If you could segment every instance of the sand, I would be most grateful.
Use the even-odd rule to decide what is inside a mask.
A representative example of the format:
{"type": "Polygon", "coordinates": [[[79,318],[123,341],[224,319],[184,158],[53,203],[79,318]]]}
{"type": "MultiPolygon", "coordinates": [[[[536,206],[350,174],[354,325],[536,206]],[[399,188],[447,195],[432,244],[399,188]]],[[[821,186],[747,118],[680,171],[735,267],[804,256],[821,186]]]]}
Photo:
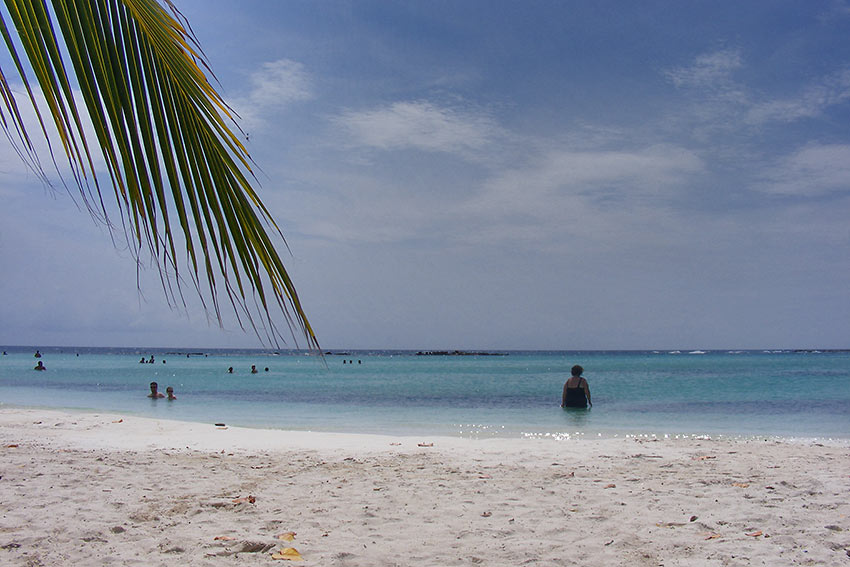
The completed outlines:
{"type": "Polygon", "coordinates": [[[26,566],[165,565],[211,566],[274,565],[336,566],[615,565],[850,565],[850,440],[829,443],[695,438],[659,440],[624,438],[590,440],[417,438],[257,430],[114,415],[14,409],[0,409],[0,565],[26,566]]]}

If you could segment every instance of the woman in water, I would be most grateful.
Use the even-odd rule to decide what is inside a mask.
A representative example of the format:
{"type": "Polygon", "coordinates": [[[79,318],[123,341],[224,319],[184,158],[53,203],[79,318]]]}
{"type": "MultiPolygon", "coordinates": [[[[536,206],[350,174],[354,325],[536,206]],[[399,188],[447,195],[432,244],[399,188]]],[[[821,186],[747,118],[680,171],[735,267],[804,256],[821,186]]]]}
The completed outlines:
{"type": "Polygon", "coordinates": [[[561,408],[583,408],[592,407],[590,390],[586,379],[582,377],[583,369],[580,365],[574,365],[571,370],[571,377],[564,383],[561,408]]]}

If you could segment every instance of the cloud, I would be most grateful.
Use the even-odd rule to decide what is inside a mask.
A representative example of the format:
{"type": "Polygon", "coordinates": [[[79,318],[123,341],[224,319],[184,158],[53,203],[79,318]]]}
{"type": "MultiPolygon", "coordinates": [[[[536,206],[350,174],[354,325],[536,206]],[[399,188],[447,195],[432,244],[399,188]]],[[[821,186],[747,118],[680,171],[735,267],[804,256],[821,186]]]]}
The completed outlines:
{"type": "Polygon", "coordinates": [[[312,95],[311,81],[302,64],[291,60],[283,59],[277,61],[264,63],[259,71],[252,74],[251,79],[253,87],[249,97],[251,102],[262,106],[284,105],[291,102],[310,99],[312,95]]]}
{"type": "MultiPolygon", "coordinates": [[[[678,189],[704,170],[704,163],[696,154],[684,148],[673,146],[651,146],[645,148],[601,151],[580,151],[562,148],[552,148],[519,166],[501,171],[483,183],[482,189],[475,197],[453,207],[453,214],[459,224],[468,228],[466,238],[473,242],[492,244],[505,241],[534,243],[555,247],[578,234],[600,242],[620,241],[624,238],[633,239],[636,231],[664,220],[678,189]]],[[[650,232],[656,232],[660,226],[654,225],[650,232]]]]}
{"type": "Polygon", "coordinates": [[[743,67],[743,60],[738,49],[726,49],[697,56],[691,65],[671,69],[664,74],[679,88],[695,88],[716,87],[720,84],[728,83],[733,72],[743,67]]]}
{"type": "Polygon", "coordinates": [[[543,243],[576,228],[564,225],[574,221],[606,240],[626,224],[622,218],[634,218],[633,223],[644,223],[639,208],[669,209],[671,201],[679,198],[678,190],[704,171],[706,165],[698,155],[682,146],[658,145],[592,151],[575,149],[588,144],[566,145],[561,142],[539,138],[530,142],[522,154],[501,146],[486,148],[491,157],[487,168],[462,173],[453,168],[421,178],[421,172],[408,170],[409,163],[380,157],[367,166],[348,163],[344,167],[311,168],[305,173],[304,190],[293,196],[288,191],[269,203],[278,209],[303,211],[289,224],[304,235],[334,242],[440,242],[447,246],[500,243],[507,240],[517,243],[543,243]],[[331,195],[306,189],[306,187],[338,187],[331,195]]]}
{"type": "Polygon", "coordinates": [[[703,166],[697,156],[688,150],[673,146],[659,145],[637,150],[603,151],[589,152],[555,151],[546,156],[543,172],[552,182],[563,187],[578,190],[585,190],[595,186],[613,183],[622,183],[626,186],[654,192],[679,180],[681,174],[697,171],[703,166]]]}
{"type": "Polygon", "coordinates": [[[311,213],[293,221],[301,234],[337,242],[366,242],[439,241],[448,246],[505,242],[542,243],[575,228],[563,225],[573,220],[607,239],[624,224],[623,217],[635,219],[631,225],[645,223],[636,209],[646,207],[668,209],[672,200],[680,198],[677,191],[706,170],[705,162],[695,152],[676,144],[635,145],[624,141],[620,131],[589,128],[563,133],[557,138],[522,136],[505,128],[485,111],[421,101],[400,101],[360,111],[347,111],[332,118],[338,127],[351,137],[336,165],[304,170],[303,187],[343,187],[322,200],[315,191],[304,191],[295,203],[279,203],[281,210],[296,210],[310,203],[311,213]],[[372,150],[367,163],[354,159],[363,148],[372,150]],[[390,152],[410,149],[423,155],[397,156],[390,152]],[[456,156],[471,164],[457,165],[456,156]]]}
{"type": "Polygon", "coordinates": [[[397,102],[383,108],[364,111],[348,111],[337,117],[335,121],[347,130],[357,143],[382,150],[415,149],[431,152],[456,153],[469,154],[486,146],[500,133],[495,121],[485,114],[439,107],[427,101],[409,102],[397,102]]]}
{"type": "Polygon", "coordinates": [[[760,124],[768,122],[792,122],[799,119],[815,117],[821,114],[830,107],[846,102],[850,97],[850,69],[842,69],[819,82],[808,86],[798,96],[774,101],[769,101],[754,105],[747,114],[746,121],[751,124],[760,124]]]}
{"type": "Polygon", "coordinates": [[[815,197],[837,192],[850,192],[850,145],[835,144],[833,145],[810,145],[782,159],[763,176],[763,182],[756,185],[756,189],[766,193],[781,195],[815,197]]]}
{"type": "Polygon", "coordinates": [[[234,101],[233,106],[241,116],[243,125],[247,128],[258,128],[267,122],[265,115],[285,108],[293,103],[313,99],[313,80],[301,63],[287,59],[281,59],[276,61],[263,63],[259,70],[252,73],[249,80],[251,88],[249,92],[243,97],[234,101]]]}
{"type": "MultiPolygon", "coordinates": [[[[634,201],[639,198],[664,195],[691,175],[703,170],[702,160],[692,152],[681,147],[659,145],[635,150],[601,151],[578,151],[566,149],[552,149],[520,168],[505,171],[490,181],[490,186],[494,193],[515,201],[514,207],[523,208],[535,207],[542,211],[548,211],[547,199],[555,195],[579,194],[589,199],[605,200],[609,205],[612,198],[616,201],[634,201]]],[[[490,194],[484,200],[488,200],[496,195],[490,194]]]]}
{"type": "Polygon", "coordinates": [[[850,100],[850,68],[845,68],[812,82],[796,95],[776,99],[757,100],[746,87],[734,80],[733,73],[745,66],[740,50],[727,49],[697,56],[691,65],[667,70],[665,74],[677,88],[692,89],[697,95],[698,104],[693,110],[692,115],[704,123],[704,128],[713,129],[719,126],[737,128],[741,125],[756,126],[773,122],[789,123],[801,119],[819,116],[827,109],[850,100]]]}
{"type": "Polygon", "coordinates": [[[667,70],[662,73],[685,97],[683,101],[685,105],[681,110],[671,105],[667,120],[669,130],[676,132],[688,132],[696,139],[704,141],[709,140],[719,132],[725,133],[739,129],[743,115],[750,106],[749,94],[746,88],[735,79],[735,72],[744,68],[744,61],[739,49],[726,49],[702,54],[698,56],[688,65],[667,70]]]}

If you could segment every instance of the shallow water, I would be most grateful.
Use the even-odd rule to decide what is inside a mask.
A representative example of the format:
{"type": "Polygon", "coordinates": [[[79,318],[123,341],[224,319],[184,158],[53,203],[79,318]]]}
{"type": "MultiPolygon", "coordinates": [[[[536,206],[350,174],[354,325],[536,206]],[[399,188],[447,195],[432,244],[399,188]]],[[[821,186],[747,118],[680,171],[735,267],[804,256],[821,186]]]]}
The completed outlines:
{"type": "Polygon", "coordinates": [[[414,352],[378,351],[319,357],[293,352],[210,351],[188,355],[177,350],[41,348],[47,372],[33,371],[35,347],[0,347],[9,354],[0,357],[0,405],[87,409],[193,421],[285,429],[415,435],[516,436],[709,435],[850,438],[850,352],[710,352],[703,354],[656,352],[508,352],[501,356],[416,356],[414,352]],[[562,386],[572,364],[583,364],[595,404],[592,410],[564,410],[559,407],[562,386]],[[176,388],[177,402],[146,399],[150,381],[176,388]],[[139,364],[139,359],[154,354],[155,364],[139,364]],[[258,366],[259,374],[250,374],[251,364],[258,366]]]}

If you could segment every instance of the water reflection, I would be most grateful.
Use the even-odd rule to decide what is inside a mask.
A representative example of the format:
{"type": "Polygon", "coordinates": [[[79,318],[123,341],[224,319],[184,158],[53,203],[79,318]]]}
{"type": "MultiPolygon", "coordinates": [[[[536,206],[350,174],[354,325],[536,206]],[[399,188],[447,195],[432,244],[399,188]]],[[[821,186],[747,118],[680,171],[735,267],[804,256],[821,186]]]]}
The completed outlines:
{"type": "Polygon", "coordinates": [[[571,427],[582,427],[587,425],[591,410],[584,408],[563,408],[564,420],[571,427]]]}

